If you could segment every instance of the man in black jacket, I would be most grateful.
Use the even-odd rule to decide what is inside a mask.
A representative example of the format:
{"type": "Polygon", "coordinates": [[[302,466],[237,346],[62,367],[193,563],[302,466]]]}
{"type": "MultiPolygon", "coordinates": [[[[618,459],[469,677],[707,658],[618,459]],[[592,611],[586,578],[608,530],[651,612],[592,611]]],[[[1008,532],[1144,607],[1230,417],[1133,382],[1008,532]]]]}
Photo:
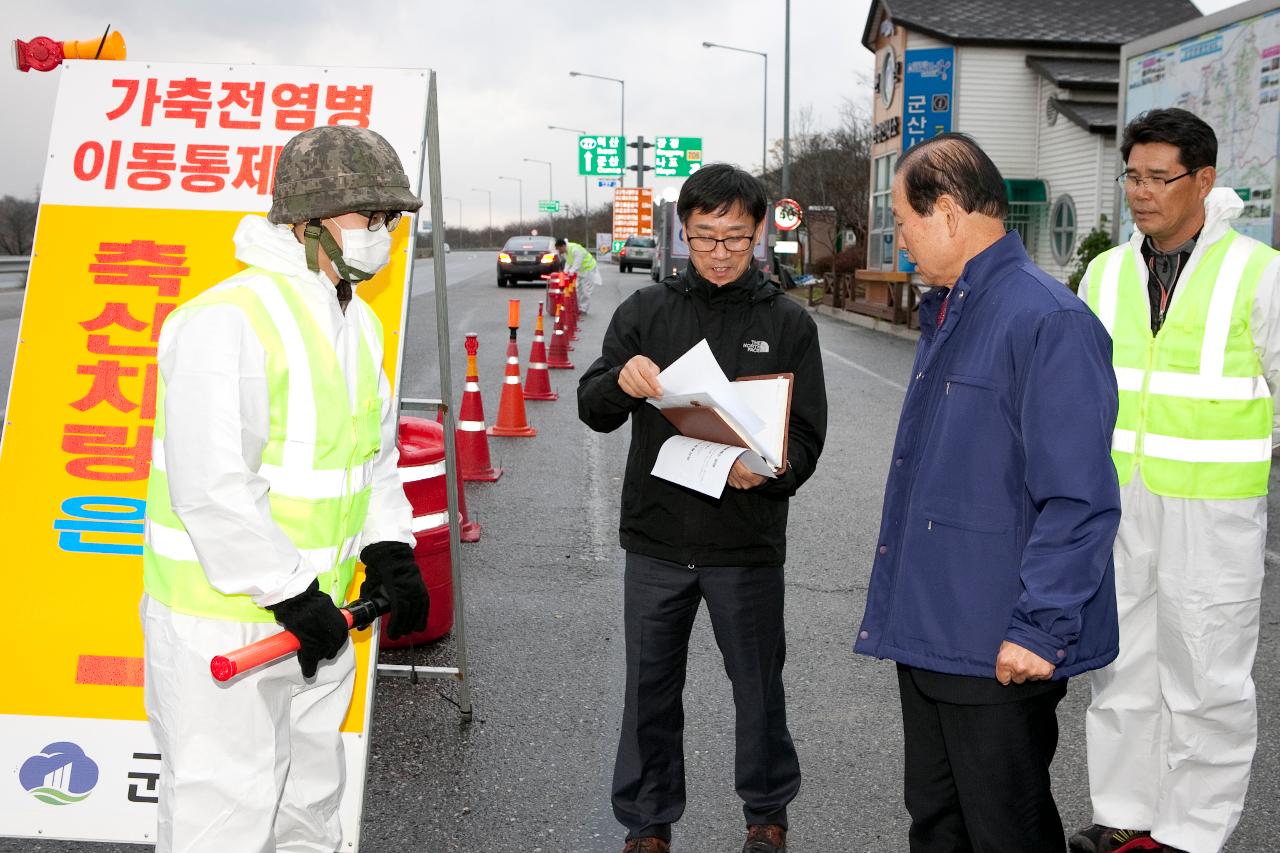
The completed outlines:
{"type": "Polygon", "coordinates": [[[704,598],[732,685],[736,711],[736,788],[743,801],[748,834],[743,853],[779,853],[785,849],[786,809],[801,784],[798,760],[786,723],[782,672],[786,650],[783,619],[785,543],[788,500],[813,472],[825,438],[827,404],[816,325],[802,307],[783,296],[752,263],[752,250],[764,230],[767,202],[761,182],[740,169],[720,164],[705,167],[686,181],[676,207],[692,251],[687,271],[634,293],[615,312],[605,336],[602,354],[583,375],[578,390],[580,419],[599,432],[613,431],[631,418],[632,435],[622,497],[620,540],[626,554],[624,613],[627,667],[625,706],[613,784],[613,812],[628,831],[624,853],[665,853],[685,803],[682,696],[689,636],[700,601],[704,598]],[[657,374],[704,338],[728,378],[785,372],[794,373],[787,463],[775,479],[761,478],[736,461],[722,497],[714,499],[650,475],[661,445],[677,431],[645,398],[662,396],[657,374]]]}

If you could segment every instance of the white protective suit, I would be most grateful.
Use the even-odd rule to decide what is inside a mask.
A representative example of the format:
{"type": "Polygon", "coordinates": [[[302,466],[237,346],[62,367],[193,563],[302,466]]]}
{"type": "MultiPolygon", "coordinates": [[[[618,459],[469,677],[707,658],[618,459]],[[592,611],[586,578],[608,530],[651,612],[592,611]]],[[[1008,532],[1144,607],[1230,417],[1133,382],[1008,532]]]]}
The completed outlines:
{"type": "MultiPolygon", "coordinates": [[[[1240,819],[1257,739],[1257,714],[1252,669],[1258,641],[1267,516],[1267,497],[1232,500],[1192,500],[1152,495],[1137,473],[1122,489],[1122,516],[1114,551],[1120,634],[1120,656],[1110,666],[1090,674],[1093,696],[1086,720],[1090,787],[1095,823],[1112,827],[1150,830],[1157,841],[1193,853],[1218,853],[1240,819]]],[[[1251,332],[1273,400],[1280,388],[1280,262],[1269,264],[1257,289],[1251,313],[1251,332]]],[[[1206,199],[1206,223],[1179,283],[1188,282],[1205,249],[1225,234],[1244,204],[1232,189],[1216,188],[1206,199]]],[[[1145,289],[1149,270],[1141,254],[1142,234],[1136,231],[1129,244],[1145,289]]],[[[1171,296],[1175,303],[1184,292],[1180,284],[1171,296]]],[[[1086,298],[1087,279],[1081,285],[1080,297],[1086,298]]]]}
{"type": "Polygon", "coordinates": [[[591,248],[583,247],[582,252],[573,254],[566,253],[566,265],[565,272],[578,275],[577,299],[580,313],[584,315],[588,314],[592,294],[595,288],[600,285],[602,281],[598,261],[596,266],[588,270],[583,270],[582,265],[591,251],[591,248]]]}
{"type": "MultiPolygon", "coordinates": [[[[239,622],[183,615],[144,595],[141,610],[146,646],[145,703],[162,756],[156,850],[160,853],[267,853],[271,851],[335,851],[342,838],[337,814],[346,772],[339,729],[354,686],[354,653],[349,643],[334,660],[321,662],[314,680],[306,681],[292,656],[223,684],[212,680],[210,658],[281,630],[278,624],[239,622]]],[[[166,385],[164,457],[173,504],[185,506],[181,519],[195,544],[211,585],[225,593],[245,593],[265,607],[303,592],[325,567],[309,565],[271,519],[267,483],[256,474],[270,426],[264,350],[244,314],[231,305],[219,305],[170,317],[160,338],[158,361],[166,385]]],[[[288,275],[333,347],[353,398],[355,393],[357,312],[341,311],[331,280],[307,269],[303,247],[289,229],[252,214],[244,218],[235,233],[236,257],[244,263],[288,275]]],[[[359,546],[393,540],[413,544],[411,510],[398,479],[397,420],[386,374],[380,376],[382,450],[374,460],[370,509],[359,546]]],[[[381,342],[376,342],[375,362],[381,364],[381,342]]]]}

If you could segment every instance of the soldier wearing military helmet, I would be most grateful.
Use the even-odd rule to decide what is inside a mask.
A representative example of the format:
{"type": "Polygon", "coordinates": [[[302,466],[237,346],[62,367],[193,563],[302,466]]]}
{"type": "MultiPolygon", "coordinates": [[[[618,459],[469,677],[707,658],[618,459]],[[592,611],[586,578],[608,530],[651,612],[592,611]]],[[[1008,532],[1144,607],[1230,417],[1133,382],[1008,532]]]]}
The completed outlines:
{"type": "Polygon", "coordinates": [[[388,265],[393,233],[404,212],[421,208],[394,148],[374,131],[350,127],[322,127],[295,136],[279,155],[271,213],[244,217],[233,239],[244,269],[173,311],[162,328],[158,350],[157,417],[144,544],[145,703],[162,756],[156,850],[192,853],[276,849],[336,850],[343,839],[338,817],[345,766],[339,729],[355,687],[354,658],[340,606],[352,590],[358,555],[367,572],[359,596],[381,598],[391,607],[387,630],[393,637],[424,629],[430,602],[413,554],[412,514],[397,477],[397,415],[383,365],[383,335],[378,317],[352,289],[388,265]],[[301,643],[297,658],[261,668],[221,685],[209,676],[210,657],[278,632],[283,625],[301,643]]]}

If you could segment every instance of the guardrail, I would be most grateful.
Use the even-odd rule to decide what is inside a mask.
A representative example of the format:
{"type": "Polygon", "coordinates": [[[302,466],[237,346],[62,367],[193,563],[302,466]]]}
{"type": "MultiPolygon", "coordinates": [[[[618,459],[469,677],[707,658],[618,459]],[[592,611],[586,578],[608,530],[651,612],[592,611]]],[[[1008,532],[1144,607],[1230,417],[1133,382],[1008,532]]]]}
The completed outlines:
{"type": "Polygon", "coordinates": [[[0,256],[0,289],[12,289],[25,287],[30,264],[30,256],[0,256]]]}

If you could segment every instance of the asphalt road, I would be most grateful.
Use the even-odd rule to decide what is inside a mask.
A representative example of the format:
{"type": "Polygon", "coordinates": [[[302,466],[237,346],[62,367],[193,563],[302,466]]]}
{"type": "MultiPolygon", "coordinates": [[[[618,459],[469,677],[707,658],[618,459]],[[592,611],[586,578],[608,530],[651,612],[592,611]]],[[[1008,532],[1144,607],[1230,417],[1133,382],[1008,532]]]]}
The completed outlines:
{"type": "MultiPolygon", "coordinates": [[[[377,684],[362,850],[468,853],[602,853],[620,850],[622,833],[609,808],[609,784],[621,708],[623,649],[621,632],[622,554],[617,544],[616,525],[627,432],[591,433],[576,419],[575,379],[594,356],[612,308],[649,279],[641,272],[622,276],[609,264],[572,358],[577,369],[551,373],[560,401],[526,403],[536,439],[490,439],[494,461],[505,470],[497,484],[467,484],[469,513],[483,524],[482,540],[462,550],[474,723],[460,726],[454,684],[386,679],[377,684]]],[[[832,414],[828,443],[816,475],[792,502],[786,610],[789,644],[786,677],[790,723],[800,754],[805,783],[791,810],[793,853],[852,853],[906,850],[906,818],[901,796],[901,731],[893,664],[852,655],[851,641],[862,612],[888,455],[912,353],[910,342],[818,317],[832,414]]],[[[695,627],[689,658],[685,739],[689,804],[674,834],[677,851],[737,851],[742,843],[741,807],[733,789],[733,714],[730,690],[704,611],[695,627]]],[[[492,277],[493,255],[450,255],[449,286],[455,396],[462,394],[462,332],[480,333],[480,379],[489,423],[497,413],[506,341],[506,299],[521,298],[526,319],[542,288],[497,289],[492,277]]],[[[1261,715],[1260,740],[1248,804],[1229,851],[1272,850],[1280,799],[1280,593],[1273,573],[1264,590],[1263,635],[1255,671],[1261,715]]],[[[1078,678],[1060,708],[1061,740],[1053,775],[1059,806],[1069,829],[1089,822],[1083,727],[1088,679],[1078,678]]],[[[406,348],[404,395],[439,395],[433,298],[421,276],[415,283],[406,348]]],[[[0,851],[137,851],[135,846],[0,840],[0,851]]],[[[383,661],[447,665],[453,660],[454,640],[449,638],[422,650],[383,653],[383,661]]],[[[1280,542],[1271,537],[1268,565],[1280,564],[1280,542]]],[[[520,336],[523,357],[530,341],[527,323],[520,336]]]]}

